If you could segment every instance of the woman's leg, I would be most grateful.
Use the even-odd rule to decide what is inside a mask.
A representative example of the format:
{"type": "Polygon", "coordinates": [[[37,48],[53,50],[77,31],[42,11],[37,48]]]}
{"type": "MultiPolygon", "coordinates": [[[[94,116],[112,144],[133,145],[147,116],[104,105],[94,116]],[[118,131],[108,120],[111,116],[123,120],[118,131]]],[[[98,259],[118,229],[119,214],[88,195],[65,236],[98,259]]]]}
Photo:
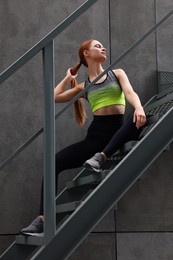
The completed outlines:
{"type": "MultiPolygon", "coordinates": [[[[117,116],[108,116],[103,117],[98,116],[94,117],[94,119],[88,130],[86,139],[80,142],[74,144],[62,150],[56,154],[56,178],[58,179],[58,174],[64,170],[75,168],[82,166],[87,159],[92,156],[99,150],[101,151],[106,145],[112,137],[115,131],[119,129],[123,123],[123,118],[122,114],[117,116]]],[[[28,227],[21,230],[21,233],[25,235],[29,233],[38,233],[43,232],[43,219],[44,215],[43,204],[43,189],[42,187],[40,208],[39,217],[32,223],[28,227]]]]}
{"type": "Polygon", "coordinates": [[[108,158],[113,154],[127,142],[131,140],[137,140],[141,132],[142,128],[139,129],[137,128],[135,123],[133,123],[133,114],[134,113],[130,114],[122,127],[116,132],[107,145],[102,151],[106,156],[108,158]]]}
{"type": "MultiPolygon", "coordinates": [[[[107,142],[106,140],[98,141],[91,140],[86,138],[86,139],[80,142],[74,144],[62,150],[56,154],[56,176],[57,180],[58,178],[59,173],[63,171],[63,170],[75,168],[82,166],[88,157],[90,157],[94,155],[98,149],[101,150],[104,148],[107,142]]],[[[27,227],[21,230],[20,233],[24,235],[32,234],[37,233],[42,233],[43,231],[44,211],[43,204],[44,206],[43,191],[43,184],[42,182],[41,196],[40,207],[39,216],[27,227]]]]}
{"type": "MultiPolygon", "coordinates": [[[[77,168],[82,166],[87,159],[95,154],[98,150],[102,150],[104,148],[107,143],[107,141],[103,139],[104,140],[95,140],[87,139],[86,137],[86,139],[80,142],[71,145],[65,148],[56,154],[56,161],[55,159],[56,165],[55,164],[56,172],[56,189],[57,191],[58,175],[63,171],[69,169],[77,168]]],[[[43,216],[43,189],[43,182],[42,184],[41,193],[41,197],[39,215],[43,216]]]]}
{"type": "Polygon", "coordinates": [[[84,166],[89,169],[99,172],[102,170],[102,165],[106,159],[110,157],[113,154],[127,142],[131,140],[137,140],[141,132],[142,128],[138,129],[136,127],[135,123],[133,123],[133,113],[131,113],[128,117],[124,124],[120,128],[113,136],[103,150],[99,150],[103,152],[99,153],[97,153],[91,158],[84,163],[84,166]]]}

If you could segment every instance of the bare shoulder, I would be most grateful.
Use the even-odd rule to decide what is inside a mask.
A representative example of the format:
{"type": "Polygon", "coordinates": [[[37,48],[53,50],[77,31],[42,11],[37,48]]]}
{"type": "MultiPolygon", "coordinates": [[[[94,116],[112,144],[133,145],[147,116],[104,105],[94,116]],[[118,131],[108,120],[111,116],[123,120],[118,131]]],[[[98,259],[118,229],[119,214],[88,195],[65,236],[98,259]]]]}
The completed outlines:
{"type": "Polygon", "coordinates": [[[120,68],[116,69],[113,70],[113,71],[117,77],[119,79],[125,76],[126,76],[126,74],[124,70],[120,68]]]}

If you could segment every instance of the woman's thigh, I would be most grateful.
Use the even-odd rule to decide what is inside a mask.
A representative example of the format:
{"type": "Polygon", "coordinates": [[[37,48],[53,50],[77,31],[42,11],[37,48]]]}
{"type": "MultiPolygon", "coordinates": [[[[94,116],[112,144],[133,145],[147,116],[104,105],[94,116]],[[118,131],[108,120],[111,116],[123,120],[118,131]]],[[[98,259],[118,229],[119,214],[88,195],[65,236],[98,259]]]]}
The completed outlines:
{"type": "Polygon", "coordinates": [[[82,141],[71,145],[65,148],[56,154],[56,173],[58,174],[62,171],[67,169],[78,168],[76,167],[81,167],[87,159],[93,156],[96,152],[100,151],[104,148],[108,141],[109,140],[90,140],[86,139],[82,141]]]}

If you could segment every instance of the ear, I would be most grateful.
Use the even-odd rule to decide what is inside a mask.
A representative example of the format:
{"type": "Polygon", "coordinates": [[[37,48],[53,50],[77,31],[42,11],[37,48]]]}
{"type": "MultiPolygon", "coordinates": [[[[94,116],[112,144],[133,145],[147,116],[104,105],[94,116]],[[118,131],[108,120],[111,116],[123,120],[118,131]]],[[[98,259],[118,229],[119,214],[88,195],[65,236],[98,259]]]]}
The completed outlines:
{"type": "Polygon", "coordinates": [[[84,56],[87,57],[89,55],[87,50],[84,50],[83,53],[84,56]]]}

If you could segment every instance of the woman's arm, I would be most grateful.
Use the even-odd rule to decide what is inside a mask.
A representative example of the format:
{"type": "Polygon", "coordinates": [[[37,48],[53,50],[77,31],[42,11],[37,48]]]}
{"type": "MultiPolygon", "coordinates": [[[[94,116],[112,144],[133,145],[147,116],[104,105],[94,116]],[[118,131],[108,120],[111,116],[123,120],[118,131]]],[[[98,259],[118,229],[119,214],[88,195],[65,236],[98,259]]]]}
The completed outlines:
{"type": "Polygon", "coordinates": [[[76,75],[72,75],[70,72],[70,69],[68,69],[67,73],[63,80],[55,87],[54,92],[54,98],[56,103],[62,103],[67,102],[73,99],[84,87],[84,83],[82,83],[71,89],[65,90],[66,86],[74,79],[77,77],[77,73],[76,75]]]}
{"type": "Polygon", "coordinates": [[[142,106],[139,98],[137,94],[133,89],[125,72],[121,69],[116,69],[118,70],[114,70],[114,72],[116,75],[119,81],[126,98],[129,103],[133,106],[135,110],[134,113],[133,122],[137,123],[136,124],[136,127],[139,128],[143,126],[146,122],[146,118],[144,110],[142,106]]]}

